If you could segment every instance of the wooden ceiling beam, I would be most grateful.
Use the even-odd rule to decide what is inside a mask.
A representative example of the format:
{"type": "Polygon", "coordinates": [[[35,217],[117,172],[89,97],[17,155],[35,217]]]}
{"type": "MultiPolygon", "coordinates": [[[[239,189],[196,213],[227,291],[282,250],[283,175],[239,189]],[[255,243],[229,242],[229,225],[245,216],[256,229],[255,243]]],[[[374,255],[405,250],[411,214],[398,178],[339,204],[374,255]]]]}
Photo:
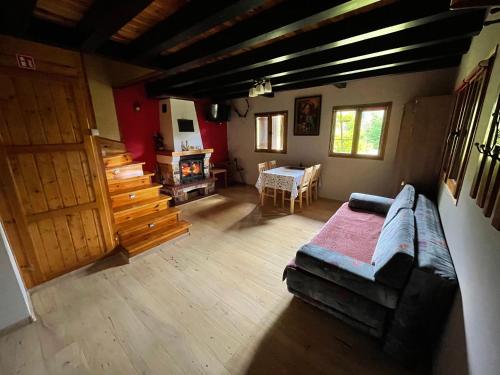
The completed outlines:
{"type": "Polygon", "coordinates": [[[303,0],[292,0],[278,5],[251,18],[241,22],[230,28],[198,42],[176,53],[160,56],[153,60],[152,64],[160,67],[168,74],[174,74],[197,67],[208,59],[214,59],[222,57],[233,51],[254,46],[264,42],[297,32],[307,27],[313,26],[334,19],[340,19],[350,15],[361,13],[394,1],[395,0],[369,0],[347,1],[343,0],[327,1],[312,1],[305,7],[303,0]]]}
{"type": "Polygon", "coordinates": [[[493,7],[500,6],[500,0],[451,0],[450,3],[450,9],[476,8],[479,7],[493,7]]]}
{"type": "Polygon", "coordinates": [[[79,50],[80,44],[79,45],[80,35],[76,29],[77,28],[64,26],[39,18],[33,17],[26,32],[19,36],[25,39],[41,43],[52,45],[57,47],[75,50],[79,50]]]}
{"type": "Polygon", "coordinates": [[[229,88],[243,84],[249,85],[256,79],[264,78],[273,80],[273,79],[305,71],[339,65],[362,60],[377,56],[381,56],[428,47],[435,45],[446,45],[446,43],[458,40],[462,43],[468,44],[472,36],[476,34],[480,27],[480,19],[475,23],[468,17],[461,16],[379,37],[313,54],[260,67],[211,79],[198,81],[191,85],[181,87],[176,89],[172,89],[172,93],[180,95],[188,93],[194,95],[209,91],[209,88],[229,88]]]}
{"type": "MultiPolygon", "coordinates": [[[[372,67],[364,71],[353,72],[326,78],[314,79],[309,79],[298,82],[293,82],[274,87],[272,92],[276,92],[314,87],[332,84],[342,82],[347,82],[358,79],[382,76],[392,74],[398,74],[422,71],[446,68],[458,66],[461,60],[461,56],[452,56],[435,59],[432,58],[424,61],[419,61],[413,62],[409,61],[385,66],[380,66],[372,67]]],[[[214,100],[226,100],[238,98],[244,98],[248,96],[248,90],[236,93],[219,95],[212,94],[207,96],[214,100]]]]}
{"type": "Polygon", "coordinates": [[[20,36],[25,33],[29,26],[33,13],[36,4],[36,0],[2,0],[0,3],[0,32],[3,33],[15,36],[20,36]]]}
{"type": "MultiPolygon", "coordinates": [[[[481,29],[484,18],[484,11],[447,11],[436,14],[432,12],[440,8],[432,7],[424,10],[420,3],[417,8],[403,7],[399,3],[387,9],[378,9],[372,12],[316,30],[239,55],[180,74],[163,78],[149,84],[150,92],[166,92],[215,79],[220,79],[224,76],[247,71],[299,59],[305,60],[312,57],[317,57],[318,53],[361,43],[365,45],[382,37],[397,37],[398,33],[436,23],[445,23],[447,19],[465,15],[467,23],[472,24],[478,31],[481,29]],[[406,12],[401,11],[406,8],[406,12]]],[[[356,50],[357,55],[365,54],[363,50],[356,50]]]]}
{"type": "MultiPolygon", "coordinates": [[[[463,39],[440,44],[379,56],[373,56],[365,59],[342,64],[303,71],[293,74],[285,75],[275,78],[272,82],[273,89],[279,87],[310,80],[315,80],[335,78],[362,72],[376,70],[382,67],[397,66],[411,64],[450,57],[460,56],[467,51],[470,45],[470,39],[463,39]]],[[[191,94],[196,97],[203,97],[215,95],[230,94],[247,91],[252,85],[246,83],[228,88],[217,87],[197,93],[191,94]]]]}
{"type": "Polygon", "coordinates": [[[143,63],[157,57],[159,53],[167,49],[175,46],[181,42],[203,33],[222,23],[232,20],[243,13],[264,4],[264,0],[223,0],[219,1],[193,0],[174,15],[157,25],[130,44],[128,54],[131,58],[131,61],[137,63],[143,63]]]}
{"type": "MultiPolygon", "coordinates": [[[[450,12],[444,3],[437,1],[424,5],[415,2],[405,3],[397,3],[328,25],[321,28],[304,33],[231,57],[195,68],[188,71],[169,76],[162,80],[162,84],[167,85],[172,88],[186,86],[197,80],[219,77],[225,75],[264,66],[268,64],[308,55],[337,47],[341,44],[350,44],[365,39],[369,39],[426,24],[455,16],[464,11],[450,12]]],[[[164,68],[160,60],[154,65],[164,68]]]]}
{"type": "Polygon", "coordinates": [[[96,0],[91,6],[77,26],[78,31],[82,34],[81,46],[81,50],[85,52],[94,52],[101,46],[107,42],[110,38],[139,13],[152,3],[153,0],[96,0]]]}

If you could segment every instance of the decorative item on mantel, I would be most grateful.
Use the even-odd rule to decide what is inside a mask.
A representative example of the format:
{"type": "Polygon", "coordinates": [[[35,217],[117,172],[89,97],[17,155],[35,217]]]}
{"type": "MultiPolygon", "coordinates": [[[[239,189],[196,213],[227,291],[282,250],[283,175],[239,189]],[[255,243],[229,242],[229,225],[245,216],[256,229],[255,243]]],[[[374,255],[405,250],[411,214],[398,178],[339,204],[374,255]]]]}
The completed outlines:
{"type": "Polygon", "coordinates": [[[185,142],[181,142],[181,147],[182,151],[200,150],[201,150],[201,147],[199,146],[191,146],[189,145],[187,139],[185,142]]]}
{"type": "Polygon", "coordinates": [[[153,135],[153,136],[155,143],[155,150],[158,151],[165,151],[164,140],[164,139],[161,133],[159,132],[158,132],[153,135]]]}

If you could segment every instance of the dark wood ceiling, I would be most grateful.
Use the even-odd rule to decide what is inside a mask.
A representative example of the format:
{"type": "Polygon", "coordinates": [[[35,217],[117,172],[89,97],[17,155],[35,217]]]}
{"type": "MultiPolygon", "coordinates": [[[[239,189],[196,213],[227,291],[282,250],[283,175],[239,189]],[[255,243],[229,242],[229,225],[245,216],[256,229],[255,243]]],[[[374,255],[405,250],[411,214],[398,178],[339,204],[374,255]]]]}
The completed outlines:
{"type": "MultiPolygon", "coordinates": [[[[314,1],[278,0],[39,0],[10,0],[0,4],[0,32],[32,40],[100,55],[157,70],[160,76],[146,85],[150,96],[210,97],[220,99],[246,96],[254,80],[265,78],[271,80],[274,91],[316,86],[366,77],[456,66],[469,47],[472,37],[481,31],[485,17],[485,8],[459,7],[450,11],[450,0],[406,1],[400,0],[314,1]]],[[[492,4],[482,1],[482,5],[492,4]]]]}

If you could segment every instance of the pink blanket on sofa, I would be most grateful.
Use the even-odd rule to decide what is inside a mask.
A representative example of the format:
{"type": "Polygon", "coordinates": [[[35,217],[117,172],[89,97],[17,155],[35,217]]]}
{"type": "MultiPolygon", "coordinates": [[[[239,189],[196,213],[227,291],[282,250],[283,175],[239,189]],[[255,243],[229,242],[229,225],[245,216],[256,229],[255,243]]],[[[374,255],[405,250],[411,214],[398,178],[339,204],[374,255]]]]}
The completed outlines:
{"type": "Polygon", "coordinates": [[[311,243],[322,247],[351,257],[366,263],[371,263],[371,259],[385,219],[384,216],[372,213],[360,211],[354,211],[348,207],[348,203],[344,203],[328,221],[316,236],[312,239],[311,243]]]}

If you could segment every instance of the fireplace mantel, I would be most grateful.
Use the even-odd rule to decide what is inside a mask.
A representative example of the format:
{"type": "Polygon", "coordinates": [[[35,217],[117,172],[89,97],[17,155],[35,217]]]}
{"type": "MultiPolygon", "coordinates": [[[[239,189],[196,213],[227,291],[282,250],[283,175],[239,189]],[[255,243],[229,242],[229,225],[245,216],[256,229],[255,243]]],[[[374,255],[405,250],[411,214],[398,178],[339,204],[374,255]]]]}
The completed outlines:
{"type": "Polygon", "coordinates": [[[170,156],[185,156],[201,154],[210,154],[214,151],[211,147],[210,149],[196,149],[184,151],[173,151],[169,150],[163,151],[157,151],[158,156],[159,155],[170,156]]]}

